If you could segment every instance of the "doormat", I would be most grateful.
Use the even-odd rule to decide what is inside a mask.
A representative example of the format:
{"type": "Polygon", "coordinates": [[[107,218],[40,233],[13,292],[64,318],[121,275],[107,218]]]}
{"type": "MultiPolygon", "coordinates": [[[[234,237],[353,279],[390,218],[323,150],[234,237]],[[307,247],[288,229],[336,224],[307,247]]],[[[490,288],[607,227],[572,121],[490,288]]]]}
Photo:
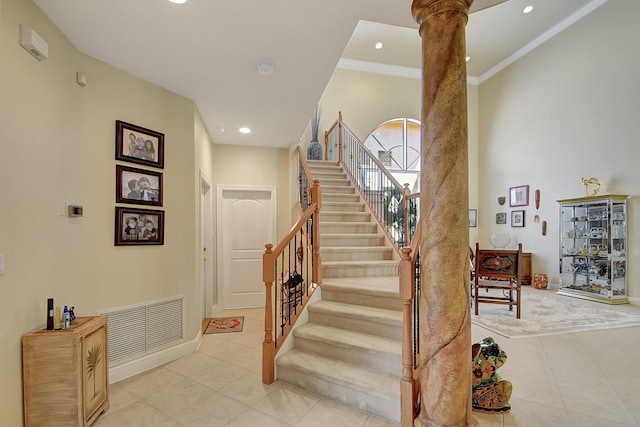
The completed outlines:
{"type": "Polygon", "coordinates": [[[232,332],[242,332],[244,320],[244,316],[236,316],[234,317],[212,318],[204,333],[207,334],[229,333],[232,332]]]}

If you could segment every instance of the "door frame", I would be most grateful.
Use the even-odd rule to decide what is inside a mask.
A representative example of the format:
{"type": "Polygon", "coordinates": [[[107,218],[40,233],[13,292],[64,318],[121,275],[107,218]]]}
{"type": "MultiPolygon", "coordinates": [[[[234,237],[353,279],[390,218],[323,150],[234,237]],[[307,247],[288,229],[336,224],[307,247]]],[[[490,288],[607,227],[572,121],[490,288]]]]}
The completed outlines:
{"type": "Polygon", "coordinates": [[[204,172],[200,169],[200,239],[198,251],[199,255],[199,267],[201,290],[201,294],[203,299],[202,306],[202,318],[211,317],[215,314],[214,301],[217,292],[213,289],[217,286],[214,281],[213,266],[214,255],[213,252],[214,247],[213,240],[213,187],[210,180],[204,172]]]}
{"type": "MultiPolygon", "coordinates": [[[[224,296],[223,267],[223,248],[224,246],[222,230],[224,226],[223,221],[223,211],[224,207],[223,198],[223,193],[225,190],[244,191],[268,191],[271,195],[272,204],[271,211],[272,220],[273,240],[277,239],[277,194],[275,185],[240,185],[218,184],[216,186],[217,195],[216,198],[216,234],[218,237],[216,243],[216,255],[217,267],[216,276],[218,285],[217,288],[217,303],[223,310],[225,306],[224,296]]],[[[270,243],[275,246],[277,242],[264,242],[265,244],[270,243]]]]}

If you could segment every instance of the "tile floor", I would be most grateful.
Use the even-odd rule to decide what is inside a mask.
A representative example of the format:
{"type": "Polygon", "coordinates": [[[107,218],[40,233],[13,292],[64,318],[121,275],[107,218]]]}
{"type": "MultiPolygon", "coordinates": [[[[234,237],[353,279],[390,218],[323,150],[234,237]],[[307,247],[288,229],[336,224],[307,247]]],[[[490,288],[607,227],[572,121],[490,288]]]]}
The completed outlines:
{"type": "MultiPolygon", "coordinates": [[[[397,424],[278,381],[271,385],[261,384],[261,343],[263,339],[263,310],[258,310],[225,311],[224,316],[241,314],[245,316],[244,330],[240,333],[205,335],[198,351],[168,364],[110,386],[110,409],[98,418],[94,426],[133,426],[189,427],[199,426],[269,427],[273,426],[372,427],[393,426],[397,424]]],[[[472,332],[474,343],[487,336],[493,336],[508,354],[508,360],[498,373],[513,383],[512,412],[502,415],[474,414],[481,427],[513,426],[550,427],[595,427],[640,426],[640,327],[634,327],[519,339],[506,339],[473,325],[472,332]]],[[[612,308],[640,313],[640,306],[626,305],[612,308]]]]}

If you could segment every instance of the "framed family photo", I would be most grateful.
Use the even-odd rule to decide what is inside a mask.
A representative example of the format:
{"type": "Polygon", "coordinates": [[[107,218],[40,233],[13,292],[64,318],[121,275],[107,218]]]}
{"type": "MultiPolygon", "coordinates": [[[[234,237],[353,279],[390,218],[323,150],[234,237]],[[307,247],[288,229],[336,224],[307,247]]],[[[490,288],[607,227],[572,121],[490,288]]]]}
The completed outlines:
{"type": "Polygon", "coordinates": [[[510,187],[510,207],[525,206],[529,206],[529,185],[522,185],[524,186],[510,187]]]}
{"type": "Polygon", "coordinates": [[[496,224],[506,224],[507,222],[507,214],[504,212],[500,213],[496,213],[496,224]]]}
{"type": "Polygon", "coordinates": [[[127,203],[157,206],[162,206],[163,200],[163,177],[162,173],[119,165],[116,165],[116,203],[127,203]]]}
{"type": "Polygon", "coordinates": [[[523,210],[515,210],[511,212],[511,227],[524,227],[525,225],[525,211],[523,210]]]}
{"type": "Polygon", "coordinates": [[[164,211],[158,210],[142,209],[123,207],[116,207],[115,214],[115,246],[136,245],[164,245],[164,211]]]}
{"type": "Polygon", "coordinates": [[[164,165],[164,134],[135,125],[118,120],[116,122],[116,152],[115,159],[163,169],[164,165]]]}

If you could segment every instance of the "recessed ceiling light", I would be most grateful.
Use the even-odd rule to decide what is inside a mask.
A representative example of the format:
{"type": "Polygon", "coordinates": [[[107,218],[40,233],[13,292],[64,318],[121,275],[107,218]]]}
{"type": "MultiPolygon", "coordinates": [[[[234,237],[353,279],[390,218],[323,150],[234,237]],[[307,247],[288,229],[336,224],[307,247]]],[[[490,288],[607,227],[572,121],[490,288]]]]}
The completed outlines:
{"type": "Polygon", "coordinates": [[[251,129],[247,127],[241,127],[240,129],[239,127],[239,132],[244,134],[248,134],[251,133],[251,129]]]}
{"type": "Polygon", "coordinates": [[[467,61],[465,62],[469,62],[471,58],[470,56],[466,56],[465,60],[467,61]]]}
{"type": "Polygon", "coordinates": [[[526,6],[523,10],[523,13],[526,14],[530,13],[533,9],[533,6],[531,5],[526,6]]]}
{"type": "Polygon", "coordinates": [[[383,47],[383,43],[382,42],[378,42],[375,44],[375,48],[377,49],[381,49],[383,47]]]}
{"type": "Polygon", "coordinates": [[[182,4],[186,3],[187,0],[168,0],[171,2],[175,4],[182,4]]]}

